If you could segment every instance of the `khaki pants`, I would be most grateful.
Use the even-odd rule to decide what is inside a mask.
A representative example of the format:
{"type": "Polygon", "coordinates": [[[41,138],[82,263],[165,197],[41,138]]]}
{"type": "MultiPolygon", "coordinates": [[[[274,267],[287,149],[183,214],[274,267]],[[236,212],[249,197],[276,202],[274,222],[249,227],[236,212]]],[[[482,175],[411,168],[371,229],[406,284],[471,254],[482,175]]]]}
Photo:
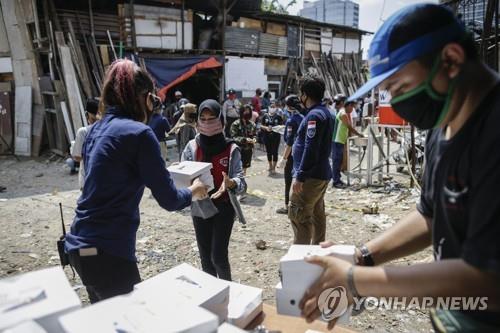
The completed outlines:
{"type": "Polygon", "coordinates": [[[326,219],[324,201],[324,197],[329,181],[316,179],[307,179],[304,183],[302,192],[298,194],[294,193],[291,194],[289,209],[289,215],[294,233],[294,244],[312,244],[316,245],[325,240],[326,226],[326,219]]]}

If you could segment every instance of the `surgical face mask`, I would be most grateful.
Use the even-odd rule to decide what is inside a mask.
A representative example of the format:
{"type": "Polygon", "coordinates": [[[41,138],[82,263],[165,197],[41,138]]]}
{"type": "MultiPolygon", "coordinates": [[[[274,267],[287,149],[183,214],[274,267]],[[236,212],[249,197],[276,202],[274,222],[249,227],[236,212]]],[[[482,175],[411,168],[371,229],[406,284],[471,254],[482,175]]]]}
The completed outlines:
{"type": "Polygon", "coordinates": [[[213,136],[219,134],[223,132],[223,127],[220,119],[218,118],[213,118],[215,119],[205,120],[199,120],[197,126],[199,133],[206,136],[213,136]]]}
{"type": "Polygon", "coordinates": [[[427,79],[421,84],[415,88],[399,96],[392,98],[391,105],[397,114],[417,127],[423,130],[426,130],[440,126],[443,120],[449,112],[451,102],[456,86],[456,78],[450,80],[447,93],[444,95],[439,94],[432,86],[432,81],[436,76],[440,67],[441,62],[438,57],[427,79]]]}

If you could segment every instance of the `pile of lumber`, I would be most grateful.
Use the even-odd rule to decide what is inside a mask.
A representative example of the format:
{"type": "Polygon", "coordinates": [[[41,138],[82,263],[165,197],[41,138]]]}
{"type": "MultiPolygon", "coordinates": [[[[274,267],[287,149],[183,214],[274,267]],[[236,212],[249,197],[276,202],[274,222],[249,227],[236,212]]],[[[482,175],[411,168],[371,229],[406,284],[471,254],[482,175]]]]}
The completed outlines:
{"type": "Polygon", "coordinates": [[[330,96],[334,96],[341,93],[347,96],[351,95],[362,85],[367,81],[367,73],[362,67],[361,56],[355,53],[349,54],[345,54],[339,58],[331,54],[322,53],[319,60],[312,56],[312,69],[325,80],[326,89],[330,96]]]}

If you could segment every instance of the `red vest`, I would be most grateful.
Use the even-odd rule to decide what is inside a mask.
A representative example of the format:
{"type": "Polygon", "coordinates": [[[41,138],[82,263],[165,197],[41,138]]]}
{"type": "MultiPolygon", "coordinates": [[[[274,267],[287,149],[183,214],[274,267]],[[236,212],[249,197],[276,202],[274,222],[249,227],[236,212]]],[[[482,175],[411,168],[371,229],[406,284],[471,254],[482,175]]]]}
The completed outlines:
{"type": "MultiPolygon", "coordinates": [[[[213,177],[214,181],[214,186],[215,188],[213,192],[215,192],[219,189],[223,182],[223,176],[222,172],[228,174],[229,166],[229,162],[231,151],[232,144],[229,144],[225,150],[218,154],[212,157],[211,161],[212,165],[211,173],[213,177]]],[[[203,152],[199,144],[196,151],[196,161],[203,161],[203,152]]],[[[229,196],[227,190],[223,195],[214,201],[217,202],[225,202],[229,201],[229,196]]]]}

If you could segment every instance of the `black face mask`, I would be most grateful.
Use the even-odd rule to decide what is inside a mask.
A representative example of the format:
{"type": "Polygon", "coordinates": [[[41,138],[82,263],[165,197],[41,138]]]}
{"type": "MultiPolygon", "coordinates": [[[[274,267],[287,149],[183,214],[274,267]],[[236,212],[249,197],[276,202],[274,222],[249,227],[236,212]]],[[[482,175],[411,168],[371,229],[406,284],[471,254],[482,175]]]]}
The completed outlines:
{"type": "Polygon", "coordinates": [[[442,122],[449,110],[451,101],[456,85],[456,79],[450,81],[448,90],[446,94],[442,95],[436,92],[432,86],[432,82],[438,72],[440,61],[437,60],[432,69],[427,79],[421,84],[415,88],[401,95],[396,97],[391,100],[391,106],[397,114],[420,129],[426,130],[440,126],[442,122]]]}
{"type": "Polygon", "coordinates": [[[307,114],[308,110],[306,106],[306,103],[308,98],[306,95],[305,99],[302,99],[302,95],[300,98],[300,102],[302,105],[302,107],[300,111],[301,114],[305,115],[307,114]]]}

